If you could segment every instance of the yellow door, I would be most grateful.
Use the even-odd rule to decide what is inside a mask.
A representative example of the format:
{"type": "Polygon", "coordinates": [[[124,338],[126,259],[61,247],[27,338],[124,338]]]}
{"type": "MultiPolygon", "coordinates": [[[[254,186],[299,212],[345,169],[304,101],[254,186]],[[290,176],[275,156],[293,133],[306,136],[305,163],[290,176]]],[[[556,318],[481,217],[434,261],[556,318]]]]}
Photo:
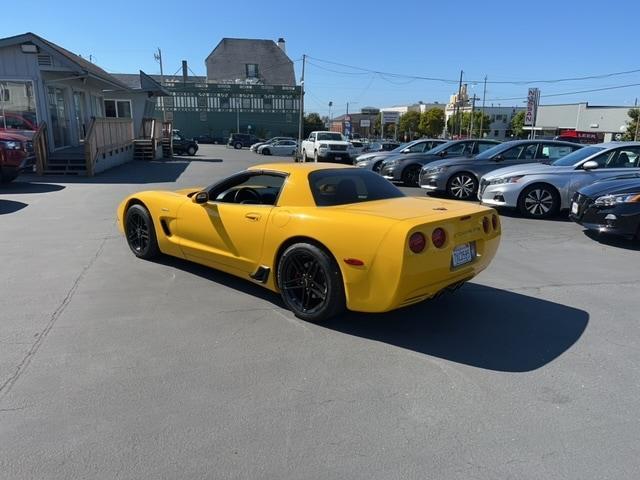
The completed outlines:
{"type": "Polygon", "coordinates": [[[221,266],[247,273],[253,273],[257,268],[262,249],[264,234],[268,218],[274,206],[270,205],[240,204],[209,201],[204,204],[187,202],[181,206],[178,215],[176,234],[181,238],[179,242],[186,259],[208,264],[214,267],[221,266]]]}

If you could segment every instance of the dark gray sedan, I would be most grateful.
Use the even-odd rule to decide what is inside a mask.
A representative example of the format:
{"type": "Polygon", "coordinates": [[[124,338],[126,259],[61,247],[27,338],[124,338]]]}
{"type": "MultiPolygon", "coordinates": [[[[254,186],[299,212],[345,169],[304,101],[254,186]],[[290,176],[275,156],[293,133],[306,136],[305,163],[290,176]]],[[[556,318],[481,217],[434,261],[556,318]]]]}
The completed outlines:
{"type": "Polygon", "coordinates": [[[473,156],[495,146],[501,142],[493,140],[466,139],[450,141],[422,153],[412,153],[392,156],[383,161],[380,174],[390,181],[401,181],[407,186],[417,187],[420,175],[421,168],[426,164],[434,161],[452,157],[473,156]]]}
{"type": "Polygon", "coordinates": [[[463,157],[447,159],[429,163],[422,168],[419,181],[420,187],[432,192],[446,193],[449,197],[464,200],[475,198],[477,193],[480,178],[487,173],[497,169],[515,165],[531,163],[548,163],[564,156],[582,147],[582,145],[568,142],[549,140],[516,140],[503,143],[487,150],[473,157],[463,157]]]}

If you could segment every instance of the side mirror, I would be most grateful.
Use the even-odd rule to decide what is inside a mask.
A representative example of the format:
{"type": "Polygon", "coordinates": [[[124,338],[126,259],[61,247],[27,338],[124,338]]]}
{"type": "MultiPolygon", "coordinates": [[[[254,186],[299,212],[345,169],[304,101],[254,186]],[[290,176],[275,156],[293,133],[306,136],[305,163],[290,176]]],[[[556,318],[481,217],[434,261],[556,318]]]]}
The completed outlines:
{"type": "Polygon", "coordinates": [[[593,170],[598,168],[599,166],[597,162],[592,160],[585,162],[582,166],[582,168],[587,171],[593,170]]]}
{"type": "Polygon", "coordinates": [[[406,148],[402,150],[401,153],[410,153],[410,149],[408,148],[406,148]]]}
{"type": "Polygon", "coordinates": [[[209,199],[208,192],[204,191],[200,191],[202,192],[197,192],[193,197],[193,202],[199,204],[203,204],[207,203],[209,199]]]}
{"type": "Polygon", "coordinates": [[[448,154],[448,153],[445,149],[445,151],[440,152],[440,156],[442,157],[446,157],[448,154]]]}
{"type": "Polygon", "coordinates": [[[505,159],[503,155],[500,154],[494,157],[494,161],[503,161],[505,159]]]}

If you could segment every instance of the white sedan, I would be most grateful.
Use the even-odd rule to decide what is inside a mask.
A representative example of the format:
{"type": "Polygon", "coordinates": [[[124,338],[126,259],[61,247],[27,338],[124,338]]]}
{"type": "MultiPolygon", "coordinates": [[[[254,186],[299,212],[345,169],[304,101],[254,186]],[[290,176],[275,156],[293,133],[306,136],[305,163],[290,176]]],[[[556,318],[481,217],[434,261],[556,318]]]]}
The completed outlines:
{"type": "Polygon", "coordinates": [[[267,155],[291,156],[295,155],[297,150],[297,142],[292,140],[280,140],[271,144],[267,144],[259,146],[256,153],[267,155]]]}
{"type": "Polygon", "coordinates": [[[479,200],[484,204],[496,207],[506,207],[517,208],[523,215],[533,218],[545,218],[555,215],[558,211],[570,208],[571,198],[577,190],[598,180],[628,174],[640,173],[640,142],[612,142],[583,147],[555,161],[549,165],[539,164],[526,164],[507,167],[492,171],[482,177],[478,193],[479,200]]]}

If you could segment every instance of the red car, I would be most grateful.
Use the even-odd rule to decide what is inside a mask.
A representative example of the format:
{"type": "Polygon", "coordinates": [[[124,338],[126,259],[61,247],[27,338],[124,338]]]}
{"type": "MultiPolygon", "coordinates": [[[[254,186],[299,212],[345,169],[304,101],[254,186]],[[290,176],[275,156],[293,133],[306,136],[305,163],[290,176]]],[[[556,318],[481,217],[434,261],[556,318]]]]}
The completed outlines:
{"type": "Polygon", "coordinates": [[[19,175],[20,171],[26,167],[28,155],[27,148],[28,139],[21,135],[4,131],[0,131],[0,183],[7,183],[12,181],[19,175]]]}

